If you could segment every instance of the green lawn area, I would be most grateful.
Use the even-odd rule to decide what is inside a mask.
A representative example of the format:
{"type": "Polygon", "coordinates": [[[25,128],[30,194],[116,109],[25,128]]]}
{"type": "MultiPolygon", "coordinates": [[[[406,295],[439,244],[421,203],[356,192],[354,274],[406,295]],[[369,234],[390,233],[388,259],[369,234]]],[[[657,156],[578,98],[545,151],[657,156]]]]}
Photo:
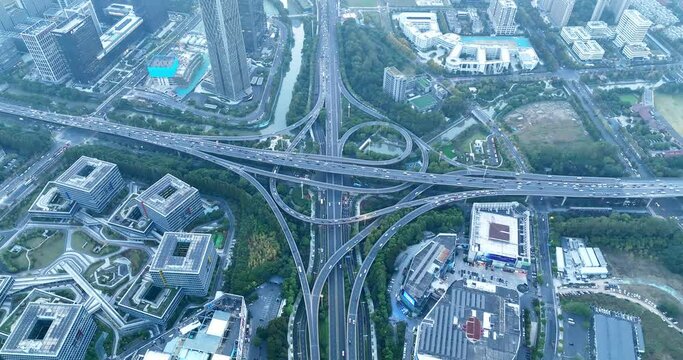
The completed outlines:
{"type": "Polygon", "coordinates": [[[485,140],[489,134],[483,131],[480,127],[476,127],[473,131],[467,131],[466,137],[459,136],[454,139],[456,143],[457,148],[460,153],[470,152],[470,147],[474,142],[476,140],[485,140]]]}
{"type": "Polygon", "coordinates": [[[49,265],[57,259],[60,255],[64,253],[66,245],[64,233],[60,231],[50,234],[47,240],[42,236],[43,230],[31,230],[22,235],[13,243],[25,247],[23,248],[30,249],[26,258],[27,251],[23,250],[17,253],[10,253],[11,246],[5,249],[0,255],[0,259],[8,272],[14,273],[23,271],[43,268],[49,265]]]}
{"type": "Polygon", "coordinates": [[[147,253],[141,250],[135,249],[129,249],[121,253],[122,256],[128,259],[131,263],[131,276],[137,275],[142,268],[147,262],[149,257],[148,257],[147,253]]]}
{"type": "Polygon", "coordinates": [[[95,247],[99,246],[100,244],[85,233],[81,231],[77,231],[72,234],[72,241],[71,245],[74,250],[79,252],[83,254],[94,256],[103,256],[108,255],[120,250],[119,246],[110,245],[106,245],[100,249],[101,250],[97,253],[94,252],[95,247]]]}
{"type": "Polygon", "coordinates": [[[348,7],[375,7],[379,4],[377,4],[377,0],[344,0],[344,4],[348,7]]]}
{"type": "Polygon", "coordinates": [[[214,234],[213,239],[215,248],[218,249],[222,249],[224,246],[224,242],[225,238],[223,233],[216,233],[218,234],[214,234]]]}
{"type": "Polygon", "coordinates": [[[664,360],[683,359],[683,335],[674,330],[669,328],[660,318],[637,304],[607,295],[597,294],[573,296],[570,299],[612,310],[623,312],[632,315],[640,317],[643,329],[643,333],[645,340],[645,353],[642,359],[649,360],[664,360]]]}
{"type": "Polygon", "coordinates": [[[675,95],[669,94],[655,93],[655,107],[679,134],[683,134],[683,110],[683,94],[679,94],[675,95]]]}
{"type": "Polygon", "coordinates": [[[639,97],[637,95],[633,94],[623,94],[625,95],[620,95],[619,97],[622,102],[627,103],[631,106],[635,104],[639,101],[639,97]]]}

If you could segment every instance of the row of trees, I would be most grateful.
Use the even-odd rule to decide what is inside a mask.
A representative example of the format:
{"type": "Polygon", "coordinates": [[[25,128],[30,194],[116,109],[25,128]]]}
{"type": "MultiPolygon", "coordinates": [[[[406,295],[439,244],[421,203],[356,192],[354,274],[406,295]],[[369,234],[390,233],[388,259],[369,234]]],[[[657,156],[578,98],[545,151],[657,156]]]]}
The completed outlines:
{"type": "Polygon", "coordinates": [[[639,217],[616,213],[609,216],[591,217],[569,217],[565,215],[556,215],[551,226],[554,233],[553,238],[560,236],[578,237],[587,239],[590,245],[617,251],[624,251],[638,256],[655,259],[675,274],[683,274],[683,264],[680,260],[683,256],[683,231],[671,220],[645,216],[639,217]]]}
{"type": "Polygon", "coordinates": [[[617,159],[618,153],[615,147],[603,142],[580,142],[582,143],[565,144],[561,148],[551,145],[532,145],[523,147],[525,153],[533,167],[538,171],[561,175],[573,175],[619,177],[624,175],[624,171],[622,166],[617,159]]]}
{"type": "Polygon", "coordinates": [[[0,124],[0,147],[18,154],[25,157],[30,157],[40,153],[46,152],[52,144],[52,139],[50,133],[44,129],[22,127],[15,125],[10,125],[0,124]]]}
{"type": "Polygon", "coordinates": [[[311,80],[315,74],[313,65],[316,61],[315,56],[317,47],[316,44],[316,39],[313,35],[313,28],[314,24],[313,20],[305,20],[303,24],[305,36],[303,45],[302,56],[302,62],[300,71],[293,89],[293,94],[286,117],[287,124],[291,124],[302,118],[306,114],[309,109],[309,100],[310,96],[309,91],[311,80]]]}

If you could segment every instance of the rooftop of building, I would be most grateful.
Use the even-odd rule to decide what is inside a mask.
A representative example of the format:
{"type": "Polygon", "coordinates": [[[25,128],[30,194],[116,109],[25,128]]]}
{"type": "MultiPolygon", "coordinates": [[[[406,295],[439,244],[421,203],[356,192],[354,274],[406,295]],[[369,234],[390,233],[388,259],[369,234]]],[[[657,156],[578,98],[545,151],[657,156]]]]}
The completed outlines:
{"type": "Polygon", "coordinates": [[[67,214],[71,212],[76,205],[75,201],[65,198],[59,191],[58,187],[52,181],[47,183],[39,195],[38,195],[28,211],[30,213],[34,213],[38,212],[43,213],[60,213],[67,214]]]}
{"type": "Polygon", "coordinates": [[[142,24],[143,20],[132,12],[130,12],[123,17],[100,37],[105,53],[109,52],[113,49],[142,24]]]}
{"type": "Polygon", "coordinates": [[[205,259],[208,250],[213,244],[211,240],[212,234],[170,232],[166,232],[163,237],[156,253],[151,263],[151,271],[161,270],[167,272],[198,273],[205,259]]]}
{"type": "Polygon", "coordinates": [[[88,192],[93,190],[100,182],[104,181],[107,175],[116,169],[117,165],[109,162],[85,156],[81,156],[77,161],[73,163],[70,167],[55,180],[55,184],[69,187],[88,192]]]}
{"type": "Polygon", "coordinates": [[[168,68],[176,66],[177,68],[179,59],[173,55],[155,55],[151,60],[148,67],[168,68]]]}
{"type": "Polygon", "coordinates": [[[604,49],[603,48],[597,41],[593,40],[589,40],[585,41],[577,41],[573,44],[578,50],[587,53],[604,53],[604,49]]]}
{"type": "Polygon", "coordinates": [[[423,246],[414,257],[411,262],[408,274],[405,280],[404,289],[409,295],[416,299],[422,298],[426,292],[430,289],[433,282],[437,280],[440,271],[445,265],[454,250],[455,250],[457,237],[452,235],[438,235],[431,239],[427,240],[423,246]]]}
{"type": "Polygon", "coordinates": [[[636,352],[633,323],[626,320],[600,313],[594,314],[594,327],[596,350],[596,358],[600,360],[636,360],[636,352]]]}
{"type": "Polygon", "coordinates": [[[177,208],[188,198],[198,192],[197,189],[169,174],[167,174],[156,182],[138,196],[138,201],[147,207],[155,210],[163,215],[167,215],[177,208]]]}
{"type": "Polygon", "coordinates": [[[170,354],[178,354],[179,358],[194,359],[206,359],[210,357],[214,359],[224,359],[233,357],[240,340],[241,327],[244,322],[242,310],[243,297],[230,294],[225,294],[217,300],[211,303],[211,309],[206,312],[188,325],[180,330],[178,336],[168,341],[164,348],[163,353],[170,354]]]}
{"type": "Polygon", "coordinates": [[[572,41],[585,40],[589,40],[591,37],[585,28],[581,26],[566,26],[561,29],[562,36],[571,40],[572,41]]]}
{"type": "Polygon", "coordinates": [[[52,31],[53,33],[66,34],[71,32],[84,25],[85,23],[86,17],[82,16],[72,16],[57,25],[52,31]]]}
{"type": "Polygon", "coordinates": [[[148,272],[149,268],[146,268],[137,278],[117,303],[118,306],[135,310],[146,314],[154,318],[163,319],[169,312],[176,309],[172,306],[177,304],[176,298],[183,295],[179,288],[162,287],[156,286],[153,282],[148,272]]]}
{"type": "Polygon", "coordinates": [[[52,21],[44,20],[40,20],[27,27],[21,31],[22,35],[37,35],[49,31],[54,27],[55,23],[52,21]]]}
{"type": "Polygon", "coordinates": [[[112,214],[108,220],[109,223],[126,229],[145,234],[152,224],[152,221],[142,213],[137,203],[137,198],[136,194],[130,194],[124,201],[112,214]]]}
{"type": "Polygon", "coordinates": [[[385,68],[385,71],[389,74],[394,77],[404,77],[404,74],[394,66],[389,67],[385,68]]]}
{"type": "Polygon", "coordinates": [[[620,23],[623,20],[628,19],[640,26],[651,26],[653,23],[640,12],[638,10],[632,9],[625,9],[622,16],[620,19],[620,23]]]}
{"type": "Polygon", "coordinates": [[[452,285],[426,316],[419,326],[416,348],[417,355],[426,358],[436,358],[444,360],[466,359],[507,360],[514,358],[520,342],[519,313],[518,297],[516,291],[497,287],[493,293],[467,288],[461,280],[452,285]]]}
{"type": "Polygon", "coordinates": [[[472,207],[472,222],[470,232],[470,251],[489,255],[492,260],[499,260],[506,261],[519,259],[520,255],[528,256],[530,236],[528,231],[524,232],[529,220],[529,212],[521,211],[519,203],[515,202],[509,203],[475,203],[472,207]]]}
{"type": "Polygon", "coordinates": [[[76,324],[79,313],[83,308],[81,304],[50,304],[33,302],[28,305],[11,332],[0,353],[5,355],[18,354],[29,354],[35,356],[53,356],[59,353],[65,342],[70,332],[76,324]]]}

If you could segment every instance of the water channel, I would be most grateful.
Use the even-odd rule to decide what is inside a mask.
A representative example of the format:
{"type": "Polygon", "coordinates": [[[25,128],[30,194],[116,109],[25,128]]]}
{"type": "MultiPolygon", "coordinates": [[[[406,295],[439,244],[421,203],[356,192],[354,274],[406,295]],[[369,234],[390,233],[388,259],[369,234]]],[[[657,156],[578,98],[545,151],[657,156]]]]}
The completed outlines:
{"type": "MultiPolygon", "coordinates": [[[[287,126],[286,115],[289,109],[293,94],[293,89],[301,69],[304,37],[304,29],[303,24],[300,20],[292,19],[292,27],[291,31],[294,42],[291,53],[292,55],[289,67],[282,80],[279,93],[272,117],[269,125],[261,130],[261,134],[272,133],[281,130],[287,126]]],[[[264,5],[267,16],[275,16],[279,14],[276,9],[270,1],[265,1],[264,5]]],[[[288,7],[288,0],[280,0],[286,9],[288,7]]]]}

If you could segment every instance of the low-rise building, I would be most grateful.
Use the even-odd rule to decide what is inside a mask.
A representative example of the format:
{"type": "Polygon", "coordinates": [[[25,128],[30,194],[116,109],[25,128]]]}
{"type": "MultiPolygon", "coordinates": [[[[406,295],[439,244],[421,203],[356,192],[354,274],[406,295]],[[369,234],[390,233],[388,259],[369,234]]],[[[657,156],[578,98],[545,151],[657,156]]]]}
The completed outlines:
{"type": "Polygon", "coordinates": [[[511,271],[526,272],[531,264],[531,235],[530,212],[516,202],[508,202],[506,203],[475,203],[472,209],[468,261],[472,263],[476,262],[485,264],[511,271]]]}
{"type": "Polygon", "coordinates": [[[455,252],[457,237],[453,235],[440,234],[426,242],[411,261],[400,295],[401,302],[410,310],[417,313],[421,312],[430,298],[437,300],[442,296],[446,289],[447,284],[441,283],[446,274],[452,267],[455,256],[455,252]]]}
{"type": "Polygon", "coordinates": [[[610,28],[606,22],[602,21],[590,21],[586,23],[585,28],[588,33],[592,39],[610,39],[615,36],[615,32],[610,28]]]}
{"type": "Polygon", "coordinates": [[[558,266],[558,270],[567,281],[571,283],[591,278],[598,277],[606,278],[609,273],[607,263],[604,256],[599,248],[587,247],[584,243],[582,239],[572,238],[562,238],[562,253],[556,250],[556,258],[558,266]],[[562,271],[560,271],[560,263],[562,266],[562,271]]]}
{"type": "Polygon", "coordinates": [[[596,309],[593,321],[593,325],[595,356],[595,360],[633,360],[640,359],[645,347],[640,319],[635,317],[623,314],[615,315],[611,311],[600,309],[596,309]]]}
{"type": "Polygon", "coordinates": [[[167,287],[157,286],[152,279],[148,272],[147,267],[135,280],[130,287],[118,302],[117,305],[120,310],[135,317],[147,320],[157,324],[166,324],[168,320],[175,311],[183,296],[182,289],[173,287],[167,287]]]}
{"type": "Polygon", "coordinates": [[[417,328],[413,359],[424,360],[470,360],[503,359],[510,360],[515,358],[521,341],[520,312],[517,292],[492,285],[478,288],[472,284],[467,284],[460,281],[454,283],[424,318],[417,328]]]}
{"type": "Polygon", "coordinates": [[[629,60],[649,58],[652,54],[646,43],[642,42],[637,43],[629,43],[624,46],[622,52],[629,60]]]}
{"type": "Polygon", "coordinates": [[[572,49],[579,59],[583,61],[595,61],[600,60],[604,57],[605,51],[596,40],[588,40],[586,41],[577,41],[573,43],[572,49]]]}
{"type": "Polygon", "coordinates": [[[96,329],[96,325],[91,316],[83,305],[77,304],[37,303],[32,301],[25,309],[22,315],[14,325],[10,334],[0,351],[0,357],[9,360],[81,360],[85,358],[85,354],[96,329]]]}
{"type": "Polygon", "coordinates": [[[572,44],[577,41],[586,41],[591,39],[591,37],[584,27],[578,26],[566,26],[561,29],[560,35],[562,39],[568,44],[572,44]]]}
{"type": "Polygon", "coordinates": [[[500,74],[509,69],[511,62],[510,53],[508,49],[500,46],[492,45],[467,44],[459,43],[447,57],[445,62],[445,66],[448,71],[461,74],[470,74],[491,75],[500,74]]]}
{"type": "Polygon", "coordinates": [[[75,202],[82,207],[97,212],[103,211],[113,197],[115,197],[124,184],[123,180],[116,164],[89,157],[82,156],[54,181],[55,185],[57,186],[64,197],[75,202]]]}
{"type": "Polygon", "coordinates": [[[196,317],[185,326],[181,328],[166,341],[162,351],[147,352],[143,359],[162,360],[169,359],[165,356],[173,355],[172,358],[187,359],[238,360],[245,359],[245,352],[247,329],[247,308],[242,296],[230,294],[222,294],[212,301],[206,304],[196,317]]]}
{"type": "Polygon", "coordinates": [[[29,215],[33,218],[65,219],[70,218],[76,213],[76,202],[63,196],[59,189],[54,182],[48,182],[39,195],[38,195],[28,211],[29,215]]]}
{"type": "Polygon", "coordinates": [[[150,266],[150,275],[157,286],[182,288],[185,294],[203,296],[207,294],[218,258],[216,250],[211,240],[212,234],[166,232],[163,237],[150,266]]]}
{"type": "Polygon", "coordinates": [[[201,198],[197,189],[169,174],[167,174],[143,192],[137,197],[137,201],[144,216],[150,219],[163,231],[174,231],[181,230],[199,216],[202,212],[201,198]]]}

